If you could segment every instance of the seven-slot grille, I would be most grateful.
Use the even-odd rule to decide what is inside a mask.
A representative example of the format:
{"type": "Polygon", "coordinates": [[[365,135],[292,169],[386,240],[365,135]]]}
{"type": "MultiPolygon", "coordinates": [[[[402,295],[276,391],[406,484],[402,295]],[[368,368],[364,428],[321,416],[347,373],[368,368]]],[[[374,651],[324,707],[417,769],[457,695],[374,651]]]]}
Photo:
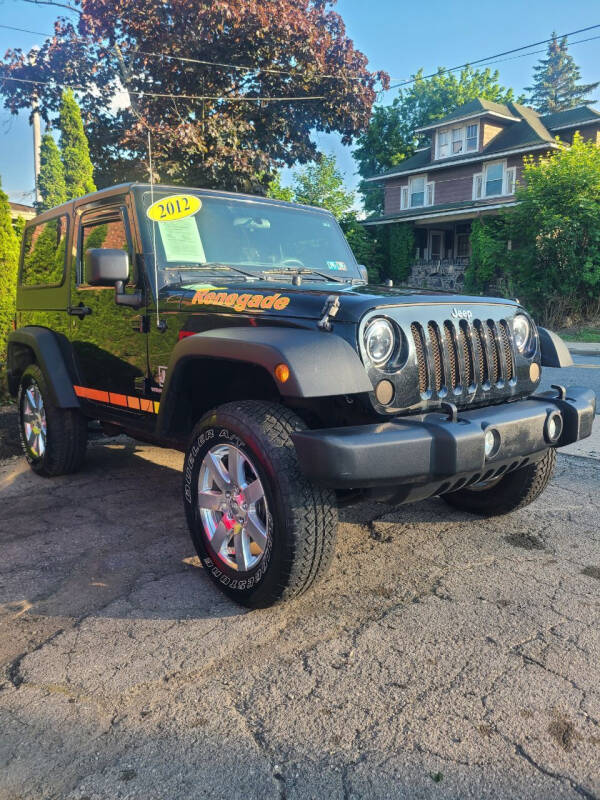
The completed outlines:
{"type": "Polygon", "coordinates": [[[515,379],[515,359],[511,332],[506,320],[461,320],[457,322],[446,319],[443,323],[431,321],[425,324],[414,322],[410,326],[417,356],[420,391],[442,394],[458,388],[474,390],[479,384],[488,389],[515,379]]]}

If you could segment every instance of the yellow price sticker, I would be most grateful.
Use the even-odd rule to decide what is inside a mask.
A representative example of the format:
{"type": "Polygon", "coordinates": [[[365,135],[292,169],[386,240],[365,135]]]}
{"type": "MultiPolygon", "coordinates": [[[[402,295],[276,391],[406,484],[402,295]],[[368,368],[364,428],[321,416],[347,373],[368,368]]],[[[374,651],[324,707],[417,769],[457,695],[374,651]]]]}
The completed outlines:
{"type": "Polygon", "coordinates": [[[147,210],[146,215],[152,220],[158,222],[165,222],[179,220],[197,213],[201,209],[202,205],[201,199],[195,195],[187,194],[180,194],[162,198],[154,202],[147,210]]]}

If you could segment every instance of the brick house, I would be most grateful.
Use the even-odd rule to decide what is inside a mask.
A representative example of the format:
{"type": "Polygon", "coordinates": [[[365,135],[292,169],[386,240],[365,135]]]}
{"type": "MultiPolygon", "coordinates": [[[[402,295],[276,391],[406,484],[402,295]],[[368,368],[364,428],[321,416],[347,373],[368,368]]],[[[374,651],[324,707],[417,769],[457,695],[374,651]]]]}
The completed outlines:
{"type": "Polygon", "coordinates": [[[586,139],[592,139],[600,145],[600,113],[588,106],[542,115],[518,103],[501,104],[478,99],[459,108],[451,114],[415,131],[426,143],[417,149],[414,155],[387,172],[366,180],[384,183],[384,216],[368,219],[363,224],[373,226],[408,223],[414,226],[416,250],[409,284],[452,289],[460,287],[469,260],[471,223],[475,218],[496,213],[501,209],[515,204],[515,187],[522,176],[524,155],[542,155],[560,147],[555,137],[568,146],[576,130],[586,139]]]}

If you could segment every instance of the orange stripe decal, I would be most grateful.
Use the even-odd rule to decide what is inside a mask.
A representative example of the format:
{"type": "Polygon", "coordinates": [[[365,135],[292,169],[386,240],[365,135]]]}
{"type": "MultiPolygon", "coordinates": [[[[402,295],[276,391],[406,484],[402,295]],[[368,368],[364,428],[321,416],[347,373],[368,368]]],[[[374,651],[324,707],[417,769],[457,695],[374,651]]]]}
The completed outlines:
{"type": "Polygon", "coordinates": [[[159,410],[159,402],[143,398],[104,391],[78,385],[74,385],[75,394],[79,397],[96,402],[105,403],[111,405],[128,408],[139,411],[139,410],[150,413],[158,414],[159,410]]]}
{"type": "Polygon", "coordinates": [[[110,404],[117,405],[127,407],[127,396],[120,394],[116,394],[112,393],[109,393],[110,399],[110,404]]]}

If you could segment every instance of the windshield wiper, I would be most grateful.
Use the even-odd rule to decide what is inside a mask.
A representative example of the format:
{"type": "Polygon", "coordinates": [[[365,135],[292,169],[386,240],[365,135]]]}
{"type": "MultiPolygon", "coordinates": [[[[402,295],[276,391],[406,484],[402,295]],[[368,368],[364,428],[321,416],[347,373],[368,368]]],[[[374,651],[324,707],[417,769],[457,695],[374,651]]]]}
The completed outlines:
{"type": "Polygon", "coordinates": [[[318,275],[328,281],[346,283],[348,279],[341,278],[327,274],[311,268],[281,267],[261,271],[261,273],[266,275],[273,274],[309,275],[310,274],[318,275]]]}
{"type": "Polygon", "coordinates": [[[165,272],[175,271],[173,272],[190,271],[212,271],[217,272],[220,270],[228,270],[257,280],[257,274],[232,266],[232,265],[220,262],[208,262],[202,264],[163,268],[165,272]]]}

